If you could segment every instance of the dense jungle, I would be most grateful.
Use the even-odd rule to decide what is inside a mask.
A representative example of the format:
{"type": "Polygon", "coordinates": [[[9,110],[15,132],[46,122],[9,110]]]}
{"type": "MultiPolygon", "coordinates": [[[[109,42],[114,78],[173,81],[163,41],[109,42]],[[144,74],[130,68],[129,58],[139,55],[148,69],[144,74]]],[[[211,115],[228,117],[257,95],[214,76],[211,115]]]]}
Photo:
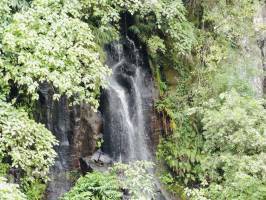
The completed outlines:
{"type": "Polygon", "coordinates": [[[266,2],[259,0],[0,0],[0,200],[266,200],[266,81],[265,77],[266,65],[266,2]]]}

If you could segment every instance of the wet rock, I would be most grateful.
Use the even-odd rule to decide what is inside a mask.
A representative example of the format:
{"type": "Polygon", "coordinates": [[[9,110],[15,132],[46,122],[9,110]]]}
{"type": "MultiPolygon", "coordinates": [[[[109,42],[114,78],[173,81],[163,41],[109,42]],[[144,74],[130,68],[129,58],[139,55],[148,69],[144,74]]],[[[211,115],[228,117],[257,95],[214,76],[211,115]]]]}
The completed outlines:
{"type": "Polygon", "coordinates": [[[109,167],[113,164],[113,160],[106,154],[104,153],[100,150],[97,150],[92,156],[84,157],[83,157],[79,159],[80,163],[80,166],[83,174],[94,171],[98,171],[102,172],[107,171],[109,167]]]}
{"type": "MultiPolygon", "coordinates": [[[[49,130],[54,134],[59,142],[59,146],[54,147],[58,155],[56,159],[55,164],[51,169],[50,176],[51,181],[48,183],[46,195],[45,199],[50,200],[57,200],[63,194],[68,191],[73,184],[73,180],[68,176],[71,172],[84,167],[84,163],[80,162],[79,158],[90,156],[96,151],[97,141],[101,132],[102,120],[100,114],[92,111],[88,105],[84,104],[77,106],[70,106],[67,98],[63,97],[58,101],[53,101],[54,90],[48,83],[44,83],[39,92],[40,98],[37,106],[38,110],[35,114],[35,119],[40,122],[44,123],[49,130]]],[[[91,168],[83,169],[89,171],[91,168]]]]}
{"type": "Polygon", "coordinates": [[[77,160],[81,157],[84,157],[92,155],[95,151],[96,150],[97,142],[101,136],[100,135],[101,133],[102,121],[100,113],[96,112],[93,112],[88,105],[84,104],[81,105],[74,108],[71,116],[72,116],[72,126],[73,133],[71,141],[72,153],[73,161],[77,160]]]}
{"type": "Polygon", "coordinates": [[[80,158],[79,161],[81,170],[83,175],[84,175],[89,172],[93,172],[93,168],[89,162],[90,161],[85,158],[80,158]]]}
{"type": "MultiPolygon", "coordinates": [[[[262,70],[264,73],[265,75],[266,69],[266,32],[264,28],[260,28],[263,27],[265,27],[266,23],[266,4],[264,3],[265,4],[261,5],[257,11],[257,13],[254,18],[255,27],[257,40],[257,44],[260,50],[260,54],[261,58],[260,57],[259,62],[262,62],[262,70]]],[[[261,96],[266,93],[266,79],[264,74],[262,77],[257,77],[257,89],[260,90],[261,90],[261,96]]],[[[252,59],[257,59],[257,57],[252,57],[252,59]]]]}
{"type": "Polygon", "coordinates": [[[91,160],[102,165],[111,165],[113,162],[112,158],[100,150],[97,151],[92,155],[91,160]]]}

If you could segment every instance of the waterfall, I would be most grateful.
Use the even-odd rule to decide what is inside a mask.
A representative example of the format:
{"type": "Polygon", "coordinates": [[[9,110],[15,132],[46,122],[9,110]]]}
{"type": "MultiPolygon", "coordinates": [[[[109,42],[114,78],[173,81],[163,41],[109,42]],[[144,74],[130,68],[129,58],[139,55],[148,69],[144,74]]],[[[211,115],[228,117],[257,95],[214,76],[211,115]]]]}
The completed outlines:
{"type": "MultiPolygon", "coordinates": [[[[114,161],[127,163],[138,160],[145,160],[152,161],[153,157],[151,153],[150,145],[151,129],[151,119],[153,111],[154,91],[154,87],[151,73],[149,69],[149,65],[145,60],[145,53],[141,51],[136,45],[135,42],[128,37],[123,40],[118,42],[114,42],[106,47],[107,56],[107,65],[111,68],[113,73],[109,79],[109,86],[103,93],[101,100],[101,111],[103,119],[103,127],[104,143],[103,148],[104,152],[110,155],[114,161]]],[[[155,182],[157,191],[159,191],[158,196],[155,198],[161,200],[170,199],[167,193],[162,189],[158,180],[156,178],[155,182]]]]}
{"type": "Polygon", "coordinates": [[[148,120],[144,110],[151,105],[144,103],[150,100],[147,94],[151,92],[150,84],[146,81],[148,73],[145,69],[145,64],[139,50],[136,46],[134,41],[127,37],[122,41],[118,42],[114,42],[106,47],[107,55],[107,65],[111,68],[113,73],[109,79],[109,86],[104,92],[102,99],[104,105],[102,110],[103,116],[104,146],[104,151],[110,155],[115,161],[127,162],[139,160],[151,160],[151,155],[150,150],[148,147],[148,130],[147,124],[148,120]]]}
{"type": "Polygon", "coordinates": [[[100,134],[102,123],[103,137],[104,141],[103,148],[104,153],[109,154],[112,159],[117,162],[121,161],[125,163],[138,160],[152,160],[150,136],[152,136],[152,129],[151,127],[153,114],[154,88],[152,76],[148,62],[145,58],[146,54],[142,49],[136,46],[133,40],[127,38],[121,41],[112,43],[106,46],[107,64],[113,71],[112,75],[108,77],[109,85],[102,93],[100,101],[100,113],[93,113],[88,106],[82,105],[75,107],[70,107],[66,97],[62,97],[59,102],[52,101],[53,88],[48,84],[42,87],[40,91],[39,111],[36,117],[37,121],[44,123],[49,130],[51,130],[59,141],[59,146],[55,147],[58,154],[55,165],[51,168],[50,175],[50,180],[46,192],[45,199],[50,200],[56,200],[71,188],[74,182],[71,173],[74,170],[80,169],[79,158],[89,158],[96,150],[96,142],[97,138],[100,134]]]}

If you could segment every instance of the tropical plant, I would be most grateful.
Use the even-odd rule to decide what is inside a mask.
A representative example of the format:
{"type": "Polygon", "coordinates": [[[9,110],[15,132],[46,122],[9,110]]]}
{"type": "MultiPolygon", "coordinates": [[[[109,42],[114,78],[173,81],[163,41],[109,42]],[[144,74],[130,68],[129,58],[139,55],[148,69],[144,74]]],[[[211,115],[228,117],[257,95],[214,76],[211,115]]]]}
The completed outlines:
{"type": "Polygon", "coordinates": [[[96,200],[116,200],[121,199],[124,191],[130,196],[130,199],[147,199],[151,198],[155,196],[155,184],[153,176],[151,171],[150,171],[153,166],[152,162],[142,161],[138,161],[127,164],[115,163],[109,170],[105,172],[98,172],[96,171],[88,174],[78,180],[73,188],[68,193],[63,196],[62,200],[83,200],[87,199],[96,200]]]}
{"type": "Polygon", "coordinates": [[[11,105],[4,102],[0,101],[0,150],[2,161],[5,157],[5,160],[11,160],[11,166],[15,168],[20,169],[31,180],[37,177],[40,178],[46,178],[50,166],[53,165],[56,154],[53,148],[57,143],[52,133],[45,128],[44,125],[35,122],[35,121],[28,118],[27,113],[16,109],[11,105]]]}
{"type": "Polygon", "coordinates": [[[115,173],[119,181],[120,186],[123,190],[127,190],[132,200],[136,200],[143,199],[143,200],[155,197],[155,180],[152,173],[153,163],[146,161],[136,161],[128,164],[119,163],[115,163],[111,170],[111,171],[115,173]]]}
{"type": "Polygon", "coordinates": [[[62,199],[63,200],[117,200],[121,199],[122,195],[117,178],[112,174],[108,172],[103,173],[97,172],[92,172],[94,173],[89,173],[85,176],[80,178],[75,185],[62,199]]]}
{"type": "Polygon", "coordinates": [[[5,178],[1,177],[0,178],[0,199],[3,200],[26,200],[26,196],[20,191],[18,185],[16,184],[7,183],[5,178]]]}
{"type": "Polygon", "coordinates": [[[97,51],[97,46],[93,40],[94,37],[88,25],[80,20],[76,17],[75,3],[71,10],[66,8],[68,5],[53,1],[34,1],[31,7],[25,11],[15,14],[11,24],[7,26],[3,34],[3,55],[1,68],[6,81],[14,80],[14,83],[21,87],[28,94],[32,95],[33,99],[38,99],[37,93],[40,83],[47,82],[53,85],[55,89],[55,93],[54,98],[56,99],[63,94],[69,97],[76,97],[77,101],[84,101],[91,104],[94,108],[98,108],[98,101],[96,100],[99,94],[100,87],[105,85],[104,81],[109,72],[108,68],[101,63],[99,55],[97,51]]]}
{"type": "Polygon", "coordinates": [[[24,180],[22,180],[22,182],[20,184],[23,192],[26,196],[28,200],[42,200],[44,197],[46,186],[46,184],[40,179],[35,179],[35,180],[30,182],[26,179],[24,180]]]}
{"type": "Polygon", "coordinates": [[[198,194],[209,199],[261,199],[265,199],[266,184],[265,180],[266,176],[265,166],[266,162],[265,158],[266,142],[266,116],[265,118],[266,111],[263,106],[264,101],[255,99],[249,96],[242,96],[234,90],[222,94],[216,99],[211,99],[205,106],[202,111],[203,134],[204,140],[203,152],[206,156],[201,161],[201,166],[204,172],[199,175],[201,181],[202,189],[198,190],[189,190],[188,193],[196,198],[198,194]]]}

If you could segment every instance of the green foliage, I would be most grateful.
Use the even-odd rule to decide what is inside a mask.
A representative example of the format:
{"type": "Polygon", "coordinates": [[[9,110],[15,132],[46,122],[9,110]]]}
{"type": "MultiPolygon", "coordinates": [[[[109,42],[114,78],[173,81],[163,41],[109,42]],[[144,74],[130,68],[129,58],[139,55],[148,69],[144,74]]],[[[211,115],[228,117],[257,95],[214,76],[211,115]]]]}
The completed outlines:
{"type": "MultiPolygon", "coordinates": [[[[187,195],[194,199],[222,199],[265,199],[266,178],[265,164],[266,134],[265,136],[266,125],[265,110],[263,106],[264,101],[255,99],[251,96],[240,94],[234,90],[229,92],[223,93],[216,98],[210,100],[201,107],[189,109],[186,112],[180,113],[173,112],[179,108],[173,106],[170,115],[172,120],[178,119],[177,115],[183,117],[176,122],[177,126],[173,130],[173,134],[162,140],[159,146],[157,154],[171,169],[176,174],[175,178],[168,179],[167,185],[169,190],[180,195],[182,193],[175,188],[178,183],[190,186],[201,183],[200,189],[186,189],[187,195]],[[201,125],[192,124],[195,119],[202,118],[201,125]],[[203,127],[199,130],[195,127],[203,127]]],[[[172,105],[168,103],[163,105],[172,105]]]]}
{"type": "Polygon", "coordinates": [[[40,82],[49,82],[54,86],[56,94],[54,96],[55,100],[60,95],[64,94],[70,97],[76,96],[77,101],[84,101],[97,108],[98,104],[97,98],[99,94],[100,87],[104,85],[105,76],[109,75],[109,70],[100,62],[100,58],[98,53],[92,32],[87,24],[83,22],[78,18],[70,17],[69,12],[75,16],[77,11],[75,7],[70,10],[66,8],[69,5],[56,2],[34,1],[32,7],[23,12],[18,13],[14,15],[12,22],[5,30],[3,36],[3,52],[6,56],[3,58],[4,62],[1,67],[4,72],[4,80],[14,80],[19,86],[23,86],[27,93],[33,95],[33,99],[38,99],[37,92],[40,82]]]}
{"type": "Polygon", "coordinates": [[[44,193],[46,188],[46,184],[42,183],[41,180],[40,180],[37,179],[32,182],[23,181],[21,185],[22,185],[22,190],[23,190],[25,195],[26,195],[28,200],[42,200],[44,196],[44,193]]]}
{"type": "Polygon", "coordinates": [[[10,165],[7,163],[5,163],[1,160],[3,160],[2,156],[4,156],[0,154],[0,177],[5,177],[7,175],[10,168],[10,165]]]}
{"type": "Polygon", "coordinates": [[[169,95],[168,97],[158,102],[156,106],[157,110],[166,113],[169,118],[170,116],[170,126],[172,134],[168,135],[160,141],[157,152],[157,157],[165,161],[166,163],[177,176],[176,180],[182,183],[189,184],[198,181],[198,175],[201,171],[200,162],[202,155],[203,137],[199,134],[198,125],[198,121],[197,117],[193,115],[188,117],[187,113],[187,109],[189,106],[187,103],[189,97],[188,92],[188,88],[186,87],[186,83],[179,82],[177,89],[174,94],[169,95]]]}
{"type": "MultiPolygon", "coordinates": [[[[154,55],[163,53],[171,49],[173,53],[182,54],[189,52],[194,41],[191,26],[185,17],[186,12],[181,0],[145,1],[137,0],[129,1],[63,0],[14,0],[10,1],[4,0],[0,2],[0,88],[1,96],[0,107],[0,148],[3,172],[4,174],[9,166],[19,169],[26,181],[24,190],[30,199],[39,199],[43,189],[42,184],[37,181],[45,179],[49,169],[54,161],[55,153],[52,146],[56,144],[55,137],[42,125],[29,118],[27,113],[18,108],[23,106],[27,112],[32,112],[32,106],[38,98],[38,92],[42,83],[49,83],[54,89],[54,100],[58,100],[62,95],[66,95],[72,103],[86,102],[95,110],[99,107],[98,99],[101,88],[106,86],[106,76],[110,75],[110,70],[104,65],[105,57],[103,50],[104,44],[119,38],[119,33],[121,13],[128,13],[141,22],[135,27],[142,33],[141,25],[145,23],[151,27],[147,33],[149,39],[145,41],[154,55]],[[13,102],[13,105],[7,103],[7,99],[13,102]],[[11,163],[6,163],[7,159],[11,163]]],[[[137,184],[130,190],[132,195],[152,193],[151,176],[142,175],[134,177],[147,184],[147,188],[142,188],[137,184]]],[[[148,165],[139,163],[132,166],[134,170],[123,165],[115,167],[133,180],[134,171],[140,168],[142,173],[148,165]]],[[[129,182],[120,180],[124,187],[129,187],[129,182]]],[[[113,194],[119,196],[120,192],[113,194]]]]}
{"type": "Polygon", "coordinates": [[[152,40],[156,39],[158,45],[158,40],[162,48],[162,40],[165,40],[167,46],[172,48],[168,48],[169,52],[174,52],[180,54],[184,54],[190,51],[194,41],[194,37],[191,24],[187,21],[185,16],[186,12],[185,8],[181,0],[171,0],[149,1],[143,1],[138,0],[126,1],[121,0],[116,2],[122,9],[127,11],[133,15],[134,13],[137,17],[137,23],[130,29],[139,35],[142,40],[148,44],[151,44],[151,37],[152,40]],[[164,36],[161,39],[160,35],[164,36]]]}
{"type": "Polygon", "coordinates": [[[160,52],[165,53],[165,46],[162,39],[157,36],[152,36],[154,37],[149,38],[147,44],[148,42],[148,47],[150,51],[151,55],[156,55],[157,51],[162,51],[160,52]]]}
{"type": "Polygon", "coordinates": [[[244,47],[233,48],[230,41],[218,37],[214,40],[213,36],[208,35],[203,35],[204,40],[207,40],[201,44],[200,49],[197,56],[199,56],[197,59],[201,60],[201,63],[197,63],[198,67],[194,69],[190,74],[191,74],[190,80],[191,84],[189,87],[193,97],[193,103],[197,106],[212,97],[217,97],[221,93],[225,92],[234,88],[239,92],[243,94],[254,95],[256,92],[252,86],[252,79],[257,76],[260,76],[260,72],[256,66],[259,66],[260,57],[255,54],[257,53],[250,54],[250,52],[246,51],[244,47]]]}
{"type": "MultiPolygon", "coordinates": [[[[187,56],[195,44],[195,35],[192,24],[186,19],[186,10],[181,0],[172,0],[144,1],[135,0],[137,1],[132,1],[136,4],[133,10],[134,14],[134,24],[128,28],[132,32],[147,46],[148,55],[154,69],[154,71],[165,68],[175,68],[179,63],[183,56],[187,56]],[[139,10],[136,8],[139,4],[139,10]]],[[[158,83],[157,87],[161,90],[166,88],[165,80],[160,81],[156,71],[155,74],[158,83]]],[[[131,1],[126,1],[123,5],[130,6],[131,1]]],[[[128,12],[132,12],[130,8],[128,12]]]]}
{"type": "Polygon", "coordinates": [[[266,137],[265,133],[266,127],[266,112],[261,101],[255,99],[249,96],[242,96],[233,90],[233,91],[221,94],[217,100],[211,99],[208,103],[203,115],[202,122],[204,125],[203,130],[204,128],[203,134],[206,140],[204,147],[204,151],[211,153],[219,151],[220,152],[244,153],[250,155],[265,150],[266,146],[266,137]]]}
{"type": "MultiPolygon", "coordinates": [[[[12,18],[12,12],[17,11],[15,10],[20,10],[27,7],[28,5],[27,1],[25,0],[2,0],[0,3],[0,40],[2,40],[2,35],[6,27],[10,22],[12,18]]],[[[0,48],[1,50],[1,46],[0,44],[0,48]]]]}
{"type": "Polygon", "coordinates": [[[97,172],[89,173],[83,177],[80,178],[70,192],[69,192],[63,196],[62,200],[117,200],[122,198],[122,191],[128,191],[131,199],[137,199],[135,200],[150,198],[155,196],[155,185],[153,176],[151,172],[151,168],[154,167],[152,163],[145,161],[137,161],[127,164],[117,163],[106,172],[97,172]]]}
{"type": "Polygon", "coordinates": [[[212,177],[214,180],[207,185],[209,186],[203,189],[204,195],[210,199],[222,199],[220,200],[229,199],[254,199],[262,200],[266,198],[265,193],[266,189],[265,174],[265,170],[263,166],[265,166],[265,153],[259,153],[253,156],[241,155],[234,155],[230,154],[224,154],[220,156],[215,159],[213,158],[207,161],[210,162],[215,161],[213,166],[208,169],[211,175],[223,170],[224,174],[223,177],[216,176],[212,177]],[[220,179],[216,182],[215,179],[220,179]]]}
{"type": "Polygon", "coordinates": [[[98,138],[96,142],[96,146],[99,150],[101,148],[104,141],[103,138],[98,138]]]}
{"type": "Polygon", "coordinates": [[[184,188],[175,177],[168,172],[169,173],[165,172],[160,175],[160,180],[164,187],[166,187],[167,191],[171,192],[171,194],[176,195],[174,196],[179,197],[180,200],[186,200],[186,193],[184,192],[184,188]]]}
{"type": "Polygon", "coordinates": [[[127,164],[119,163],[115,163],[111,170],[113,172],[117,175],[120,185],[120,187],[124,189],[129,191],[130,196],[132,200],[147,199],[154,197],[155,197],[155,181],[151,171],[153,166],[153,163],[146,161],[137,161],[127,164]]]}
{"type": "Polygon", "coordinates": [[[180,0],[174,0],[150,2],[148,1],[143,2],[139,0],[131,1],[71,1],[67,0],[61,1],[56,1],[34,0],[28,8],[21,5],[23,1],[18,4],[18,1],[10,2],[6,1],[2,2],[3,12],[8,19],[4,18],[0,21],[3,21],[2,55],[0,55],[0,71],[3,77],[1,81],[4,85],[8,85],[13,81],[18,87],[20,92],[31,96],[33,100],[37,99],[39,86],[43,82],[47,82],[53,85],[55,92],[54,99],[58,99],[62,95],[66,95],[74,100],[75,103],[82,101],[89,103],[94,108],[98,107],[98,99],[100,88],[106,85],[106,77],[110,72],[107,67],[102,64],[104,56],[101,46],[105,43],[117,38],[118,34],[118,24],[121,12],[128,12],[143,21],[147,20],[153,24],[153,30],[148,34],[152,34],[148,42],[151,50],[155,53],[159,50],[165,52],[164,42],[171,44],[171,49],[176,52],[182,54],[190,50],[193,42],[193,38],[191,34],[191,28],[185,17],[185,8],[180,0]],[[16,12],[12,17],[12,12],[15,7],[16,12]],[[158,35],[164,35],[162,38],[158,35]],[[172,40],[170,43],[166,40],[172,40]]]}
{"type": "Polygon", "coordinates": [[[18,168],[22,170],[28,177],[31,180],[36,177],[42,178],[46,177],[50,166],[54,163],[54,159],[56,155],[55,150],[54,152],[53,147],[56,143],[55,138],[50,131],[47,130],[43,125],[39,124],[32,120],[28,118],[27,114],[23,111],[19,111],[9,104],[0,101],[0,152],[2,158],[11,158],[11,162],[12,167],[18,168]]]}
{"type": "Polygon", "coordinates": [[[201,6],[203,14],[199,24],[201,29],[196,31],[198,44],[194,47],[192,58],[184,58],[185,62],[180,61],[181,66],[175,67],[180,75],[176,91],[167,91],[162,99],[157,104],[157,109],[167,115],[170,130],[160,143],[157,154],[167,165],[175,176],[167,183],[171,191],[176,191],[174,186],[180,184],[187,187],[186,193],[189,198],[197,200],[218,199],[265,199],[265,158],[265,147],[266,141],[265,128],[265,110],[262,100],[253,98],[256,92],[251,84],[251,80],[257,76],[262,76],[261,72],[255,70],[260,58],[256,56],[256,50],[251,45],[255,37],[254,33],[253,18],[258,1],[207,1],[197,2],[197,6],[201,6]]]}
{"type": "Polygon", "coordinates": [[[0,199],[3,200],[26,200],[26,196],[20,191],[17,184],[13,184],[9,183],[6,182],[5,178],[1,177],[0,178],[0,199]]]}
{"type": "Polygon", "coordinates": [[[158,158],[163,159],[170,168],[175,172],[178,177],[178,179],[186,184],[197,181],[198,179],[198,175],[201,171],[201,167],[199,163],[202,157],[201,153],[202,145],[203,141],[201,136],[197,134],[191,125],[188,119],[184,119],[187,120],[179,127],[175,129],[173,134],[169,136],[165,139],[161,141],[158,147],[158,151],[157,152],[158,158]]]}
{"type": "Polygon", "coordinates": [[[89,173],[85,176],[80,178],[70,192],[69,192],[61,199],[64,200],[113,200],[117,200],[121,199],[122,195],[121,191],[120,190],[118,181],[116,177],[108,172],[104,173],[96,172],[92,172],[94,173],[89,173]]]}
{"type": "MultiPolygon", "coordinates": [[[[126,13],[132,16],[133,25],[129,27],[129,31],[134,32],[147,47],[149,56],[152,60],[162,99],[156,105],[157,110],[162,113],[167,132],[166,137],[161,140],[158,150],[158,157],[163,160],[177,177],[165,176],[164,180],[171,190],[177,192],[183,186],[190,186],[185,192],[193,199],[265,199],[265,142],[265,110],[262,102],[253,98],[254,93],[249,81],[258,74],[253,70],[257,63],[250,61],[254,56],[246,49],[245,42],[255,40],[254,33],[253,18],[258,1],[244,0],[237,1],[215,0],[189,1],[190,5],[195,4],[201,13],[194,27],[186,18],[192,13],[187,13],[182,0],[158,0],[153,1],[131,0],[127,1],[67,0],[14,0],[10,1],[2,0],[0,4],[0,85],[1,99],[10,99],[11,87],[15,87],[19,91],[16,95],[24,97],[33,103],[37,98],[40,85],[44,82],[54,86],[54,100],[65,94],[74,103],[87,102],[96,110],[101,88],[106,86],[106,78],[111,72],[104,64],[105,58],[103,45],[119,38],[119,25],[122,14],[126,13]],[[178,70],[177,91],[167,90],[167,77],[159,73],[168,67],[178,70]],[[201,188],[190,190],[194,185],[201,188]]],[[[20,103],[18,99],[13,99],[14,106],[4,101],[0,100],[0,168],[1,174],[5,175],[11,166],[20,169],[25,177],[24,190],[29,199],[40,199],[44,187],[42,183],[54,161],[55,153],[52,148],[56,141],[49,131],[29,118],[26,112],[18,109],[20,103]]],[[[148,169],[152,164],[137,162],[130,165],[118,164],[110,171],[103,174],[96,172],[80,178],[75,187],[63,199],[121,199],[121,189],[128,190],[133,199],[138,199],[147,196],[154,196],[154,182],[148,169]]],[[[4,195],[18,195],[17,199],[26,199],[18,190],[18,193],[4,195]]],[[[5,186],[9,184],[2,181],[5,186]]]]}
{"type": "Polygon", "coordinates": [[[213,33],[223,35],[232,41],[236,41],[249,34],[253,35],[254,31],[254,26],[252,26],[253,21],[253,17],[256,11],[259,1],[255,0],[256,1],[246,0],[233,1],[221,0],[203,0],[202,6],[204,7],[203,23],[207,26],[209,25],[213,33]]]}
{"type": "Polygon", "coordinates": [[[265,133],[266,127],[266,111],[263,106],[263,101],[257,100],[249,96],[241,96],[235,90],[222,94],[216,99],[211,99],[202,110],[203,118],[202,117],[204,142],[203,150],[206,156],[201,162],[203,173],[199,175],[203,189],[197,190],[188,190],[188,194],[193,196],[196,200],[200,197],[210,199],[265,199],[266,183],[265,159],[266,141],[266,137],[265,133]]]}
{"type": "Polygon", "coordinates": [[[215,1],[203,0],[200,5],[202,9],[201,29],[196,31],[197,35],[197,44],[193,50],[194,54],[193,61],[194,68],[189,72],[192,84],[188,86],[191,90],[195,98],[193,100],[197,106],[210,98],[219,96],[219,94],[234,88],[239,92],[253,95],[254,91],[251,85],[251,80],[261,72],[256,70],[256,66],[260,66],[260,56],[256,46],[254,48],[256,41],[255,28],[253,22],[253,18],[259,1],[240,0],[242,1],[215,1]]]}

